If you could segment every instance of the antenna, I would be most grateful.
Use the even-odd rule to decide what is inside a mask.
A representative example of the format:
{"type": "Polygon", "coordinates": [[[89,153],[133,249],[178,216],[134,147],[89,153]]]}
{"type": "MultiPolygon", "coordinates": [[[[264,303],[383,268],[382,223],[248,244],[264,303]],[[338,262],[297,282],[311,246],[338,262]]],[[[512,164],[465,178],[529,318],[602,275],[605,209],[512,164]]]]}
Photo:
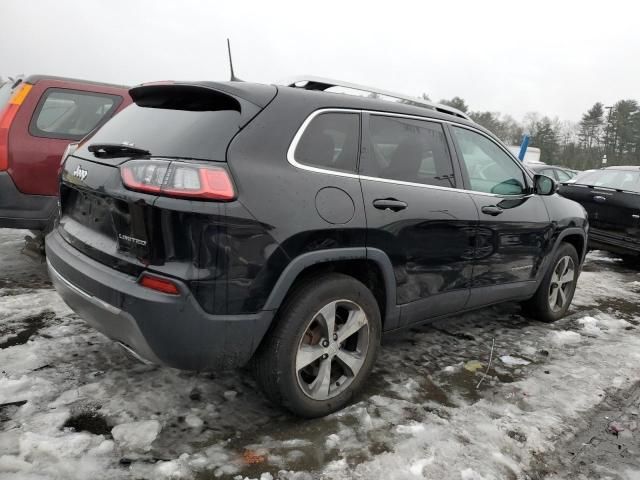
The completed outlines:
{"type": "Polygon", "coordinates": [[[242,80],[235,76],[233,65],[229,38],[227,38],[228,55],[229,59],[230,69],[230,81],[237,81],[241,82],[242,80]]]}

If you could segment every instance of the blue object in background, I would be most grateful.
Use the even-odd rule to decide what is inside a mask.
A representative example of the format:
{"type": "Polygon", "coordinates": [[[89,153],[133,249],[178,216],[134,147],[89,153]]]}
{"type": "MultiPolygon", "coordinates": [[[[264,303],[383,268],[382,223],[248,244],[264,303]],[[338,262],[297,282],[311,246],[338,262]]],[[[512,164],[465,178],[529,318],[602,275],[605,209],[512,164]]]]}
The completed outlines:
{"type": "Polygon", "coordinates": [[[521,162],[523,161],[528,147],[530,136],[526,134],[522,136],[524,137],[523,138],[519,153],[518,158],[521,162]]]}

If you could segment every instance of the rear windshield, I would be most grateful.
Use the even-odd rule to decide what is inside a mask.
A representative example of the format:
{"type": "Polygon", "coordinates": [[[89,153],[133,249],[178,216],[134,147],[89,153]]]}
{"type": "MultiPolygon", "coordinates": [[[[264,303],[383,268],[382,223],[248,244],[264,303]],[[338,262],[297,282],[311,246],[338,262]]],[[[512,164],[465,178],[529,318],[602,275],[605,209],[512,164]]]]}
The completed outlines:
{"type": "Polygon", "coordinates": [[[586,172],[576,177],[574,184],[588,185],[593,186],[630,191],[640,193],[640,171],[616,170],[597,170],[599,171],[586,172]]]}
{"type": "Polygon", "coordinates": [[[174,157],[224,161],[227,146],[239,128],[241,113],[237,110],[198,111],[145,107],[132,104],[117,114],[100,129],[78,152],[80,156],[93,155],[85,150],[89,145],[101,143],[132,144],[136,147],[149,151],[153,156],[174,157]]]}

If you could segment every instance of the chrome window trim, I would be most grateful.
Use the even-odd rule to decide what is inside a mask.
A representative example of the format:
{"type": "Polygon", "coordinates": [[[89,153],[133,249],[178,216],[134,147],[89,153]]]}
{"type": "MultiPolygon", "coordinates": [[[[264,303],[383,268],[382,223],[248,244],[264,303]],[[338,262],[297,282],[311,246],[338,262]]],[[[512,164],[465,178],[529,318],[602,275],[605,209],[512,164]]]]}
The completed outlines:
{"type": "MultiPolygon", "coordinates": [[[[388,183],[407,186],[419,187],[431,189],[461,192],[469,193],[470,191],[464,189],[434,185],[425,184],[413,182],[403,181],[393,179],[389,179],[377,177],[373,177],[364,175],[360,175],[360,179],[363,180],[378,182],[383,183],[388,183]]],[[[491,196],[496,195],[494,194],[490,194],[491,196]]],[[[476,193],[482,193],[481,191],[476,193]]]]}
{"type": "Polygon", "coordinates": [[[311,121],[319,115],[326,113],[355,113],[360,115],[362,110],[331,108],[327,108],[325,109],[320,109],[313,112],[308,116],[299,128],[292,141],[287,152],[287,159],[289,163],[298,168],[317,173],[322,173],[346,177],[349,178],[359,178],[359,174],[355,173],[344,172],[337,170],[332,170],[303,164],[295,160],[294,153],[301,138],[311,121]]]}
{"type": "MultiPolygon", "coordinates": [[[[359,114],[366,113],[373,115],[397,117],[451,125],[468,129],[477,132],[495,144],[509,156],[514,162],[518,162],[512,154],[479,129],[453,121],[413,115],[362,109],[355,109],[330,107],[316,110],[307,117],[297,131],[287,151],[287,161],[296,168],[317,173],[378,182],[440,190],[452,191],[499,198],[515,198],[524,197],[529,194],[503,195],[460,188],[447,187],[375,177],[311,166],[298,162],[295,158],[294,153],[301,138],[311,121],[317,116],[326,113],[355,113],[359,114]]],[[[523,167],[519,166],[524,175],[528,178],[523,167]]]]}

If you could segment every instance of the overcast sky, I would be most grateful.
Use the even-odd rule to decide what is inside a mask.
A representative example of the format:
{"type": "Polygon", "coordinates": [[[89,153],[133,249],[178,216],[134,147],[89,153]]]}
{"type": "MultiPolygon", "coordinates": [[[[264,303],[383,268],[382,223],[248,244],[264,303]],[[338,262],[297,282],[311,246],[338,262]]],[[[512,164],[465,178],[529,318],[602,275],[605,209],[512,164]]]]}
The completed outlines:
{"type": "Polygon", "coordinates": [[[506,112],[519,119],[531,110],[574,121],[597,100],[608,105],[621,98],[640,98],[640,7],[634,1],[493,1],[489,0],[352,2],[347,0],[318,2],[239,1],[137,0],[0,0],[0,74],[43,73],[129,84],[168,79],[228,80],[225,38],[231,38],[236,74],[246,80],[270,83],[299,74],[314,74],[416,95],[427,92],[433,100],[461,95],[473,109],[506,112]]]}

